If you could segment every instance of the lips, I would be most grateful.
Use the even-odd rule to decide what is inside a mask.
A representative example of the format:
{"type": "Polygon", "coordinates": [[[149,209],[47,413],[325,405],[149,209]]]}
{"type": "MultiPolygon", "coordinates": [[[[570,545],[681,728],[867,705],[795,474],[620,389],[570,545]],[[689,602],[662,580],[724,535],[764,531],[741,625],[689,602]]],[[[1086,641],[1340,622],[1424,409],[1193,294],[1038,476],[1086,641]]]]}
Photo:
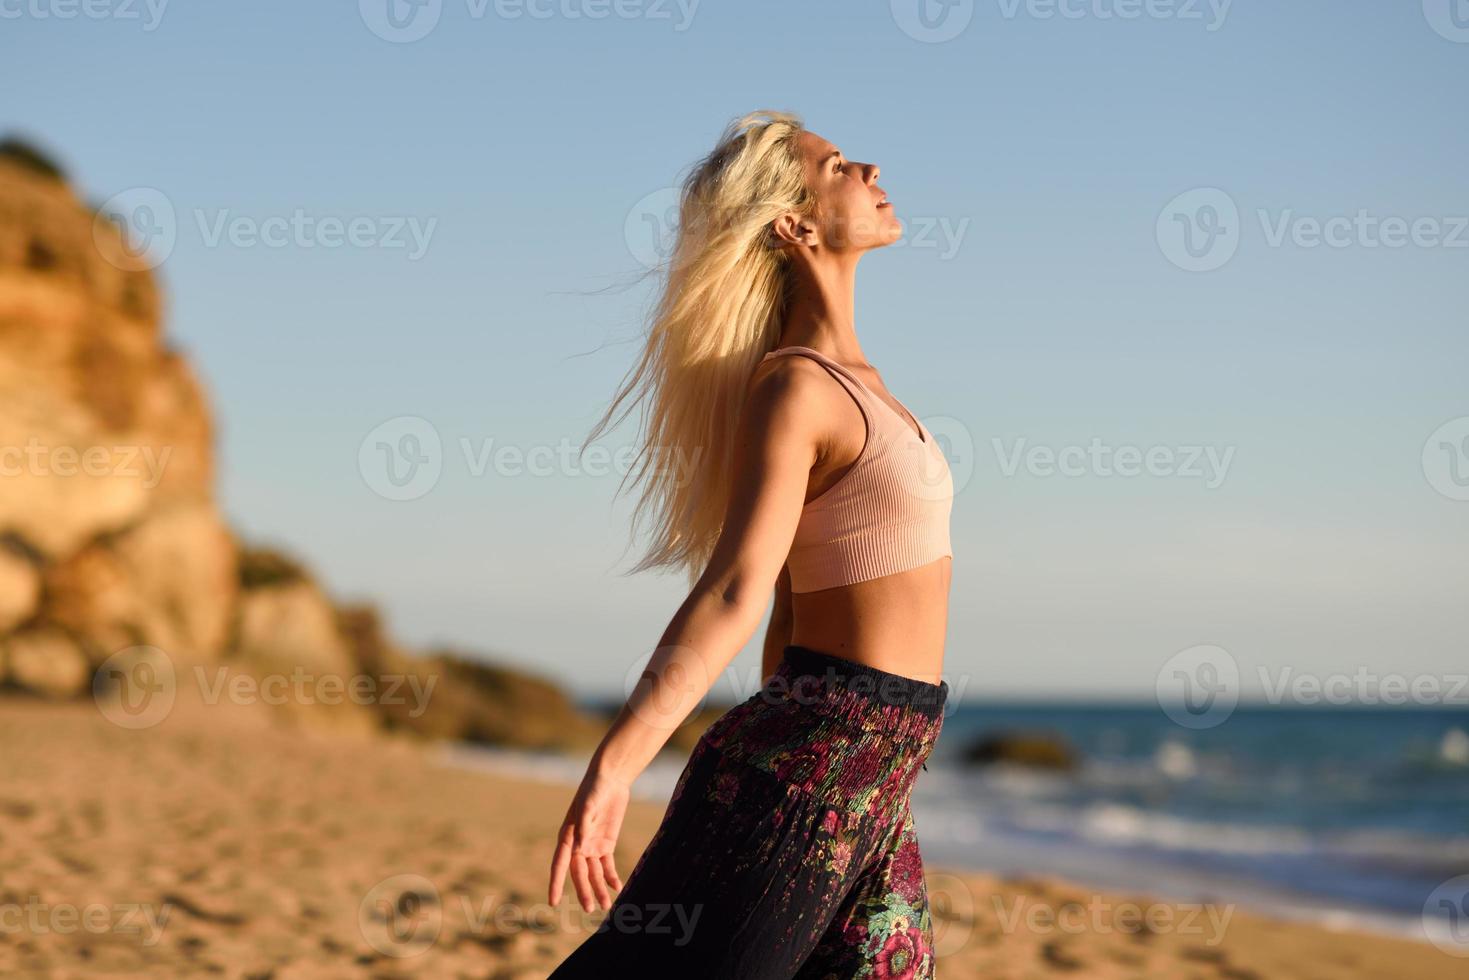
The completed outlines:
{"type": "Polygon", "coordinates": [[[877,203],[875,207],[882,208],[892,207],[885,193],[877,203]]]}

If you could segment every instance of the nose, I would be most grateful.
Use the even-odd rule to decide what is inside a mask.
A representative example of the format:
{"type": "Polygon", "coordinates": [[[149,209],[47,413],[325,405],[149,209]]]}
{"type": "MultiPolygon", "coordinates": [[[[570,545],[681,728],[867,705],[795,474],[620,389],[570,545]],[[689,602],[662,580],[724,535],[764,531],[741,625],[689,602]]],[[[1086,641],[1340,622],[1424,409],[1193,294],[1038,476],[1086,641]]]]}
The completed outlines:
{"type": "Polygon", "coordinates": [[[865,177],[866,182],[870,184],[876,182],[880,174],[880,168],[875,164],[864,164],[866,172],[865,177]]]}

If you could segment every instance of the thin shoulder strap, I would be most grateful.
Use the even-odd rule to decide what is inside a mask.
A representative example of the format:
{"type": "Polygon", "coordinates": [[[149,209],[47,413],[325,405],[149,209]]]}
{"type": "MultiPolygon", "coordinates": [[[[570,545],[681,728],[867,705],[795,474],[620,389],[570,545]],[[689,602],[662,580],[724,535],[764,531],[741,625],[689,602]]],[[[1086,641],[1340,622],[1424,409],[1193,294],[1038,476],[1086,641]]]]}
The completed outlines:
{"type": "Polygon", "coordinates": [[[850,390],[855,389],[854,394],[871,395],[869,389],[846,368],[818,350],[807,346],[793,345],[772,350],[765,355],[762,361],[777,356],[788,354],[797,354],[809,357],[819,362],[851,384],[847,386],[850,390]]]}

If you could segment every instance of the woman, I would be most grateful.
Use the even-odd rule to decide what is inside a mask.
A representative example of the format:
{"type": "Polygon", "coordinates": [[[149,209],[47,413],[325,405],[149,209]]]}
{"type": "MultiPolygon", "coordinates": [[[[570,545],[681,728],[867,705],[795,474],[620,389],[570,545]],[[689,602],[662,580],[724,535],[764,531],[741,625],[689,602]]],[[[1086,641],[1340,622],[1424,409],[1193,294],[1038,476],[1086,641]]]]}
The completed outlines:
{"type": "Polygon", "coordinates": [[[645,976],[720,978],[931,977],[933,928],[909,803],[912,784],[940,729],[948,685],[940,680],[952,559],[948,537],[953,481],[933,435],[894,398],[862,355],[854,325],[854,271],[864,253],[897,241],[902,231],[871,164],[855,162],[788,113],[758,112],[737,120],[683,184],[678,233],[643,357],[591,437],[637,386],[648,400],[646,438],[634,472],[646,484],[638,507],[658,510],[655,546],[637,567],[682,566],[698,578],[594,757],[568,811],[552,861],[549,900],[557,905],[568,872],[584,909],[609,908],[603,924],[552,974],[553,978],[645,976]],[[612,857],[633,781],[710,689],[760,623],[773,587],[777,598],[762,665],[763,688],[712,723],[693,750],[659,828],[623,886],[612,857]]]}

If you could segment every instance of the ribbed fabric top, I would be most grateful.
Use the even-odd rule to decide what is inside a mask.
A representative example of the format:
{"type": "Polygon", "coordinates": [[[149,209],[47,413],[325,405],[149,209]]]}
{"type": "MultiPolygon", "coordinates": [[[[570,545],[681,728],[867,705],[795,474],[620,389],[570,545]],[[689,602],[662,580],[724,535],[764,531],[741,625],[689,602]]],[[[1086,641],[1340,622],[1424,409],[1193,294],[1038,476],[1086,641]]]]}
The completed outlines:
{"type": "Polygon", "coordinates": [[[804,506],[787,561],[793,592],[808,592],[856,583],[915,568],[951,554],[949,525],[954,487],[947,460],[930,431],[915,418],[918,430],[847,369],[812,347],[790,346],[767,352],[765,359],[790,353],[810,357],[823,365],[849,392],[864,415],[867,437],[858,458],[834,485],[804,506]]]}

